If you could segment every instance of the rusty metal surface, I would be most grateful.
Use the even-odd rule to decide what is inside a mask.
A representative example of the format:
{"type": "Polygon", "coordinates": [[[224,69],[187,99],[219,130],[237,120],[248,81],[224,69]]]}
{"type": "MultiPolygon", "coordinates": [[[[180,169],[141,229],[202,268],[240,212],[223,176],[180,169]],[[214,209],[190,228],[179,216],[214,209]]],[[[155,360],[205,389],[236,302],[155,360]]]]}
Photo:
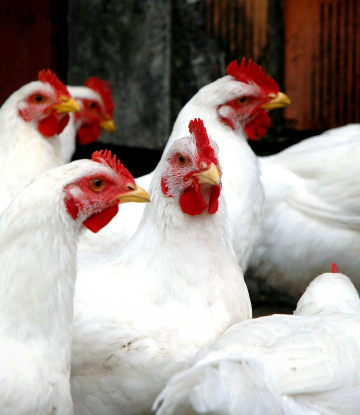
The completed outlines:
{"type": "MultiPolygon", "coordinates": [[[[285,37],[284,89],[294,104],[284,111],[287,128],[299,130],[323,130],[353,122],[360,122],[360,0],[284,0],[284,16],[279,15],[279,19],[284,19],[285,37]]],[[[207,0],[207,34],[217,41],[225,56],[226,64],[229,60],[244,57],[251,58],[267,70],[273,58],[269,54],[270,39],[269,37],[268,8],[274,4],[269,0],[207,0]]]]}
{"type": "Polygon", "coordinates": [[[327,129],[353,122],[360,122],[360,3],[356,0],[285,0],[285,90],[292,100],[294,104],[286,110],[285,117],[291,127],[299,130],[310,129],[327,129]]]}

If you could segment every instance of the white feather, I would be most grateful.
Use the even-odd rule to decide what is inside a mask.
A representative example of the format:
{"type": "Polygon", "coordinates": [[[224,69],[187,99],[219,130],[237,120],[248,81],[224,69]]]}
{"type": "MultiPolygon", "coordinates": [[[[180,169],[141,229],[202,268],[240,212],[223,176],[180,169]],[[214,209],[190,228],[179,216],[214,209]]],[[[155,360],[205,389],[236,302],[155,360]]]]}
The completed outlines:
{"type": "MultiPolygon", "coordinates": [[[[203,120],[209,134],[217,143],[219,147],[219,158],[223,168],[223,189],[228,208],[230,237],[239,262],[243,270],[246,270],[251,254],[260,234],[264,197],[263,190],[260,180],[258,162],[256,157],[247,143],[245,134],[241,127],[235,131],[221,121],[217,113],[218,106],[239,96],[253,93],[257,86],[246,84],[236,81],[231,76],[226,76],[204,87],[187,103],[178,116],[163,154],[163,158],[174,141],[189,134],[188,127],[189,121],[197,117],[203,120]]],[[[111,224],[95,235],[86,232],[80,241],[79,252],[113,252],[123,246],[135,232],[142,216],[144,207],[139,204],[120,207],[119,213],[114,219],[111,224]]],[[[141,187],[148,189],[154,172],[135,180],[141,187]]]]}
{"type": "Polygon", "coordinates": [[[50,95],[54,95],[55,93],[49,84],[36,81],[25,85],[9,97],[0,109],[0,176],[3,183],[0,195],[0,215],[16,194],[42,172],[48,169],[62,165],[61,151],[58,135],[46,138],[38,131],[36,123],[33,121],[26,122],[19,114],[19,110],[24,107],[24,100],[33,93],[43,91],[50,95]]]}
{"type": "Polygon", "coordinates": [[[323,274],[314,280],[300,300],[294,316],[284,315],[275,315],[242,322],[231,327],[228,331],[198,353],[191,368],[174,376],[170,381],[154,403],[154,409],[158,408],[157,415],[204,414],[243,415],[258,414],[353,415],[357,414],[360,403],[360,374],[358,369],[360,362],[360,302],[358,294],[348,278],[341,274],[323,274]]]}
{"type": "Polygon", "coordinates": [[[160,182],[174,152],[193,154],[197,153],[194,138],[183,138],[174,143],[155,171],[149,191],[151,202],[145,209],[143,218],[136,233],[122,250],[110,255],[79,255],[73,334],[72,363],[72,393],[76,414],[126,414],[149,413],[154,399],[169,378],[179,370],[187,367],[190,360],[199,349],[217,337],[233,324],[244,319],[251,318],[251,305],[242,273],[230,243],[226,223],[226,209],[224,198],[220,196],[218,213],[211,215],[207,211],[197,216],[189,216],[180,210],[178,197],[166,197],[161,190],[160,182]]]}
{"type": "Polygon", "coordinates": [[[70,331],[73,314],[73,297],[76,273],[76,249],[81,220],[74,220],[66,210],[64,200],[64,186],[96,171],[102,172],[111,170],[98,163],[82,160],[43,173],[18,194],[0,217],[0,414],[5,415],[64,415],[73,413],[70,389],[70,331]]]}
{"type": "Polygon", "coordinates": [[[358,254],[360,246],[360,187],[357,168],[360,154],[360,124],[354,124],[330,130],[319,136],[305,140],[273,156],[260,158],[263,185],[265,189],[266,199],[263,228],[261,238],[251,260],[251,268],[255,275],[266,279],[272,285],[299,296],[311,280],[312,276],[327,271],[332,262],[336,262],[340,270],[350,276],[356,287],[360,290],[360,258],[358,254]]]}

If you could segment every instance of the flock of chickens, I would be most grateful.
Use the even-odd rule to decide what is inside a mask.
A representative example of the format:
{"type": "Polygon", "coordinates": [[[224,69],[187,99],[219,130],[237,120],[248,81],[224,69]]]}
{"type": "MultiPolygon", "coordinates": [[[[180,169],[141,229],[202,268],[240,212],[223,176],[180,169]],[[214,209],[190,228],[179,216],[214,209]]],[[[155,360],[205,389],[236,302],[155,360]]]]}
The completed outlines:
{"type": "Polygon", "coordinates": [[[253,153],[246,140],[260,138],[270,126],[269,110],[290,105],[290,100],[255,62],[229,63],[226,76],[202,88],[183,108],[177,118],[162,157],[155,171],[136,180],[111,151],[96,151],[90,160],[71,161],[76,142],[87,144],[99,138],[101,130],[115,131],[110,85],[92,76],[82,87],[67,87],[49,70],[39,72],[39,80],[25,85],[11,95],[0,109],[0,172],[3,179],[0,194],[0,410],[1,415],[124,414],[192,415],[359,414],[360,397],[360,299],[355,287],[360,288],[358,189],[356,171],[360,126],[355,124],[337,128],[293,146],[276,155],[259,158],[253,153]],[[251,303],[243,275],[248,268],[275,286],[301,297],[293,315],[275,315],[252,319],[251,303]]]}

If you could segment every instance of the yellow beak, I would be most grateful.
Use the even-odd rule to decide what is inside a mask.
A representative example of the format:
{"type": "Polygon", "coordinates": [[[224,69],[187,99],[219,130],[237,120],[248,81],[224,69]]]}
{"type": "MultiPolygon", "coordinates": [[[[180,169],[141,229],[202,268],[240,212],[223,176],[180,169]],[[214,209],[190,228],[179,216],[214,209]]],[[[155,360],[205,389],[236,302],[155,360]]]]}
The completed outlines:
{"type": "Polygon", "coordinates": [[[70,97],[61,96],[60,99],[61,103],[53,106],[52,107],[48,109],[51,110],[55,109],[58,115],[59,114],[71,112],[78,112],[80,111],[80,107],[76,100],[74,98],[70,97]]]}
{"type": "Polygon", "coordinates": [[[111,119],[107,119],[109,120],[104,120],[100,122],[100,127],[104,129],[105,131],[109,133],[113,133],[116,129],[116,127],[114,121],[111,119]]]}
{"type": "Polygon", "coordinates": [[[276,94],[272,93],[267,96],[272,99],[271,100],[271,101],[267,103],[262,105],[261,108],[263,108],[267,111],[269,111],[276,108],[280,108],[291,105],[291,102],[289,98],[284,93],[280,92],[277,93],[279,94],[276,94]]]}
{"type": "Polygon", "coordinates": [[[201,184],[205,184],[220,185],[221,183],[221,175],[219,170],[215,164],[213,163],[212,162],[209,169],[199,173],[196,173],[192,176],[197,176],[198,178],[198,183],[201,184]]]}
{"type": "Polygon", "coordinates": [[[138,186],[137,185],[135,189],[125,193],[123,193],[114,199],[114,200],[119,199],[121,204],[122,203],[135,202],[139,203],[143,203],[150,202],[150,198],[148,194],[145,190],[138,186]]]}

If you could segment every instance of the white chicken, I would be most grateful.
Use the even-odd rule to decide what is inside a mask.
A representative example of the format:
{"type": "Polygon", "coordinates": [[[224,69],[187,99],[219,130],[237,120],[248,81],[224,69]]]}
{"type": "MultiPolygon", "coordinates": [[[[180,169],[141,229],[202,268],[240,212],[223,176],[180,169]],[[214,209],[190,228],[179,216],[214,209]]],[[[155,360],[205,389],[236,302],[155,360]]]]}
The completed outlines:
{"type": "Polygon", "coordinates": [[[217,146],[208,136],[201,120],[190,121],[189,128],[192,135],[175,141],[155,170],[149,191],[152,203],[148,205],[138,229],[127,245],[121,250],[110,255],[86,254],[78,257],[78,278],[76,288],[72,343],[71,387],[76,415],[96,414],[109,415],[150,413],[152,403],[169,378],[179,370],[186,368],[197,351],[216,338],[234,323],[251,318],[251,304],[242,272],[230,243],[226,220],[226,206],[220,190],[221,180],[217,146]]]}
{"type": "Polygon", "coordinates": [[[69,415],[73,413],[70,389],[70,374],[71,328],[73,313],[73,297],[75,282],[77,241],[82,224],[92,229],[98,230],[107,223],[113,211],[117,209],[118,203],[132,200],[136,196],[148,195],[141,189],[137,189],[132,176],[119,164],[108,164],[101,154],[95,152],[93,160],[82,160],[44,172],[16,196],[0,218],[0,409],[1,415],[69,415]]]}
{"type": "Polygon", "coordinates": [[[259,158],[262,174],[262,182],[265,188],[266,200],[262,234],[258,246],[251,259],[251,268],[254,275],[264,278],[272,285],[295,295],[301,295],[313,276],[324,272],[331,261],[335,261],[352,280],[358,290],[360,289],[360,217],[359,213],[360,201],[360,186],[358,181],[356,168],[360,155],[360,124],[353,124],[330,130],[316,137],[307,139],[273,156],[259,158]]]}
{"type": "MultiPolygon", "coordinates": [[[[266,112],[271,109],[291,104],[289,99],[279,91],[278,85],[264,73],[260,67],[250,61],[247,66],[244,58],[239,66],[236,61],[230,63],[227,69],[228,75],[204,87],[187,103],[178,116],[163,154],[163,159],[174,141],[187,134],[187,124],[196,116],[202,119],[219,146],[220,156],[224,171],[222,183],[226,201],[228,206],[230,237],[241,267],[245,272],[251,254],[260,234],[264,198],[257,158],[247,143],[246,133],[252,140],[262,136],[270,125],[270,119],[266,112]]],[[[94,237],[88,232],[83,235],[79,245],[79,251],[92,252],[113,252],[127,242],[135,231],[142,216],[143,209],[138,206],[130,209],[124,208],[109,226],[94,237]]],[[[147,190],[154,173],[136,179],[147,190]]]]}
{"type": "Polygon", "coordinates": [[[69,93],[80,104],[80,111],[70,115],[70,120],[63,132],[59,135],[61,145],[62,157],[64,163],[70,162],[76,147],[76,142],[85,145],[95,141],[100,137],[102,127],[106,132],[113,133],[115,130],[115,124],[112,118],[114,110],[114,106],[110,84],[96,77],[91,77],[86,81],[85,86],[67,86],[69,93]]]}
{"type": "Polygon", "coordinates": [[[72,98],[66,88],[51,71],[41,70],[39,74],[39,80],[25,85],[11,95],[0,109],[0,176],[3,183],[0,193],[0,215],[16,194],[42,172],[49,169],[63,164],[58,134],[62,132],[69,120],[69,112],[78,111],[80,108],[76,101],[72,98]]]}
{"type": "Polygon", "coordinates": [[[353,415],[359,414],[360,400],[360,298],[349,278],[342,274],[331,274],[327,273],[319,276],[311,283],[300,300],[294,315],[273,315],[243,322],[235,325],[211,344],[197,354],[193,367],[174,376],[156,400],[154,409],[158,408],[157,415],[213,414],[232,415],[353,415]]]}

